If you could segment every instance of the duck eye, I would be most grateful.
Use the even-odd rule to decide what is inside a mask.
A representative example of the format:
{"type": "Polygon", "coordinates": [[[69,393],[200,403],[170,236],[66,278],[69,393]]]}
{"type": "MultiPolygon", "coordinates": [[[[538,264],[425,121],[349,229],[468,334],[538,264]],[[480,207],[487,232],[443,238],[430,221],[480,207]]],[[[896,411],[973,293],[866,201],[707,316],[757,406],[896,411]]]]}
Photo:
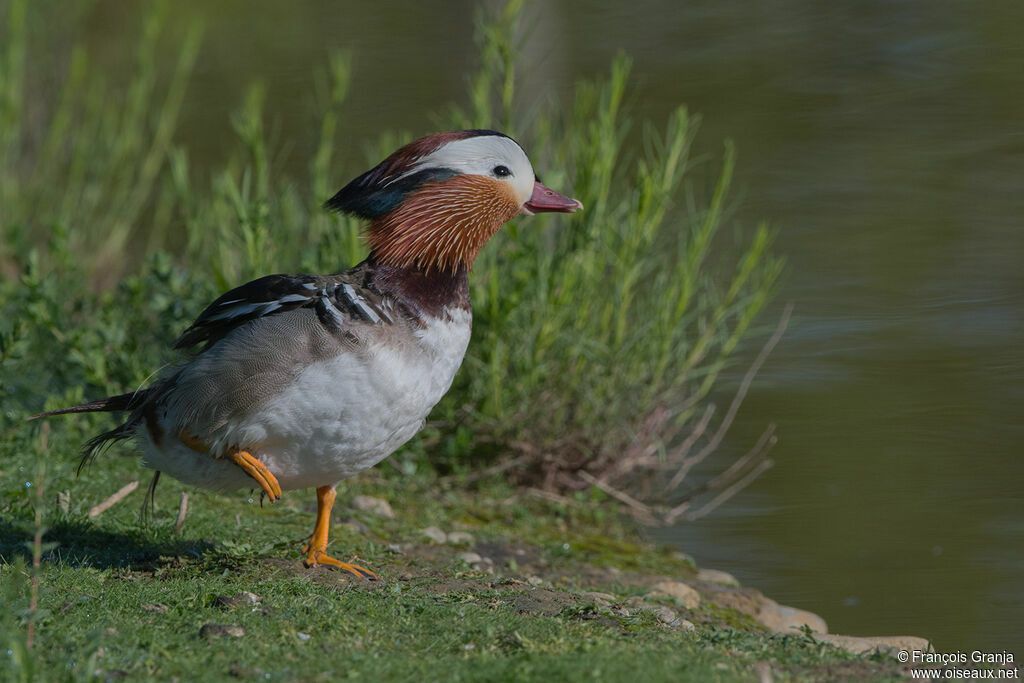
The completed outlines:
{"type": "Polygon", "coordinates": [[[492,169],[492,173],[497,177],[506,177],[511,175],[510,169],[506,166],[502,165],[498,165],[492,169]]]}

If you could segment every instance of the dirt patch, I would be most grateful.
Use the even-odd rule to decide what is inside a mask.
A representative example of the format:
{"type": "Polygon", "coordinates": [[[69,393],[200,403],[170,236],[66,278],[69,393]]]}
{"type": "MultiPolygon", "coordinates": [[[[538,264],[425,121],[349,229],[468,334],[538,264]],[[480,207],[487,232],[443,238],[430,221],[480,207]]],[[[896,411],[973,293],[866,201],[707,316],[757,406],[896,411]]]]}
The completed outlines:
{"type": "Polygon", "coordinates": [[[541,588],[537,588],[502,598],[502,602],[522,614],[529,614],[545,616],[554,616],[560,613],[567,607],[578,604],[578,600],[573,596],[564,592],[541,588]]]}

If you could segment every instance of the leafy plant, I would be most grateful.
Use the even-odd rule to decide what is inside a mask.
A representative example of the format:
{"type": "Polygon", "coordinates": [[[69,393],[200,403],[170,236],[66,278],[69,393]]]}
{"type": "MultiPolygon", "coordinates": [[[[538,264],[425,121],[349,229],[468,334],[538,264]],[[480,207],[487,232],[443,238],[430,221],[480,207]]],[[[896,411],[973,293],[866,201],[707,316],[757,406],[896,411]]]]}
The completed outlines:
{"type": "MultiPolygon", "coordinates": [[[[720,256],[714,247],[724,228],[736,152],[726,143],[717,172],[689,157],[699,119],[680,106],[660,128],[647,124],[636,146],[623,108],[628,100],[630,60],[620,55],[602,81],[579,83],[571,103],[523,104],[516,88],[516,39],[522,2],[511,2],[491,20],[481,22],[481,67],[470,83],[468,106],[450,110],[450,127],[498,127],[519,138],[550,186],[565,189],[584,202],[586,211],[569,217],[538,217],[503,230],[483,252],[471,277],[476,327],[465,365],[430,426],[397,460],[406,472],[425,462],[442,472],[468,473],[469,462],[554,495],[596,485],[652,520],[693,511],[653,506],[679,502],[684,478],[718,446],[735,410],[715,422],[708,398],[770,297],[783,263],[771,254],[771,231],[762,224],[720,256]],[[711,196],[699,196],[690,178],[717,173],[711,196]]],[[[220,291],[267,272],[326,272],[353,265],[365,254],[356,221],[325,213],[319,205],[345,178],[335,170],[334,155],[351,73],[346,55],[332,56],[320,88],[317,143],[305,174],[285,175],[263,123],[264,90],[255,84],[232,120],[238,143],[233,156],[218,168],[193,169],[187,149],[170,143],[202,32],[190,29],[167,83],[157,77],[155,47],[167,10],[162,4],[148,15],[138,41],[134,73],[118,98],[83,50],[74,50],[61,94],[44,116],[29,117],[27,2],[10,4],[0,73],[0,378],[6,398],[0,421],[12,446],[28,413],[92,396],[133,389],[174,358],[164,346],[220,291]]],[[[689,497],[736,485],[765,468],[769,433],[755,456],[739,460],[710,486],[690,487],[689,497]]],[[[385,131],[375,149],[386,154],[401,138],[385,131]]],[[[96,426],[98,418],[86,418],[67,431],[68,437],[96,426]]]]}

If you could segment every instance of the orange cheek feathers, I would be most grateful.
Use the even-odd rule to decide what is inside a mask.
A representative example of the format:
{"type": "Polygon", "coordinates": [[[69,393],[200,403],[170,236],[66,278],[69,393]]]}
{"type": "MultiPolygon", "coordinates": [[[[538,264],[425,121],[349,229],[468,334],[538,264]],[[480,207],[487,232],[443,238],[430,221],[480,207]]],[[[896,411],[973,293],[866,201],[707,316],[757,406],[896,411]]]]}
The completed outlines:
{"type": "Polygon", "coordinates": [[[453,273],[459,266],[470,267],[481,249],[502,225],[519,214],[520,206],[509,184],[478,175],[460,175],[451,179],[426,185],[413,194],[394,210],[370,224],[367,241],[380,262],[402,267],[415,265],[428,270],[435,268],[453,273]]]}

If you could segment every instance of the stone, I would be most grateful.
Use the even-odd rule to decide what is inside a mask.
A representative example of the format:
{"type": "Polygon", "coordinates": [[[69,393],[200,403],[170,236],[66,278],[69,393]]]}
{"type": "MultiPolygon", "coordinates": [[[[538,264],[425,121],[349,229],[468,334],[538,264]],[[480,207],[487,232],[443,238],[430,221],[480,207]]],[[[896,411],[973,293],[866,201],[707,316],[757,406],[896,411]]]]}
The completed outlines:
{"type": "Polygon", "coordinates": [[[447,543],[457,545],[469,545],[473,543],[474,539],[472,535],[466,532],[460,531],[454,531],[447,534],[447,543]]]}
{"type": "Polygon", "coordinates": [[[459,558],[468,564],[480,563],[482,559],[480,555],[474,552],[463,552],[458,554],[459,558]]]}
{"type": "Polygon", "coordinates": [[[902,650],[909,652],[916,650],[924,652],[930,652],[934,651],[927,639],[913,636],[888,636],[858,637],[845,635],[821,633],[813,635],[816,640],[829,643],[850,653],[859,655],[864,654],[885,653],[902,650]]]}
{"type": "Polygon", "coordinates": [[[254,593],[248,591],[244,591],[230,597],[226,596],[217,596],[215,600],[216,605],[224,609],[234,609],[242,607],[254,607],[261,604],[262,598],[254,593]]]}
{"type": "Polygon", "coordinates": [[[694,609],[700,606],[701,601],[700,594],[694,589],[683,582],[666,580],[660,581],[653,586],[655,595],[660,593],[672,598],[678,603],[683,605],[688,609],[694,609]]]}
{"type": "Polygon", "coordinates": [[[795,634],[800,629],[806,626],[810,627],[811,631],[817,634],[828,634],[828,629],[825,620],[820,616],[808,611],[779,604],[768,598],[764,598],[758,612],[754,617],[763,625],[776,632],[786,634],[795,634]]]}
{"type": "Polygon", "coordinates": [[[681,551],[674,551],[671,555],[673,559],[682,562],[695,566],[695,562],[694,558],[690,555],[681,551]]]}
{"type": "Polygon", "coordinates": [[[243,627],[236,625],[224,625],[207,623],[202,626],[200,630],[200,636],[205,638],[228,637],[243,637],[246,632],[243,627]]]}
{"type": "Polygon", "coordinates": [[[166,613],[169,609],[167,605],[158,603],[153,604],[144,604],[141,608],[145,611],[153,612],[158,613],[166,613]]]}
{"type": "Polygon", "coordinates": [[[351,504],[355,509],[375,515],[391,519],[395,516],[390,504],[384,499],[363,495],[357,495],[352,499],[351,504]]]}
{"type": "Polygon", "coordinates": [[[652,613],[662,624],[671,624],[678,619],[678,614],[674,611],[664,605],[647,606],[644,610],[652,613]]]}
{"type": "Polygon", "coordinates": [[[615,596],[605,593],[594,591],[586,591],[581,593],[580,592],[580,597],[593,602],[600,607],[608,607],[618,601],[615,596]]]}
{"type": "Polygon", "coordinates": [[[445,543],[447,540],[447,534],[440,529],[434,526],[430,526],[420,530],[420,533],[426,536],[433,541],[437,543],[445,543]]]}
{"type": "Polygon", "coordinates": [[[699,569],[696,578],[697,580],[715,584],[733,587],[739,587],[740,583],[736,578],[727,572],[714,569],[699,569]]]}
{"type": "Polygon", "coordinates": [[[696,632],[696,626],[691,621],[684,619],[680,619],[678,625],[679,629],[685,632],[696,632]]]}
{"type": "Polygon", "coordinates": [[[710,593],[706,599],[721,607],[728,607],[753,617],[757,615],[760,610],[761,604],[767,599],[758,591],[751,588],[737,588],[712,584],[703,584],[702,589],[706,594],[710,593]]]}

